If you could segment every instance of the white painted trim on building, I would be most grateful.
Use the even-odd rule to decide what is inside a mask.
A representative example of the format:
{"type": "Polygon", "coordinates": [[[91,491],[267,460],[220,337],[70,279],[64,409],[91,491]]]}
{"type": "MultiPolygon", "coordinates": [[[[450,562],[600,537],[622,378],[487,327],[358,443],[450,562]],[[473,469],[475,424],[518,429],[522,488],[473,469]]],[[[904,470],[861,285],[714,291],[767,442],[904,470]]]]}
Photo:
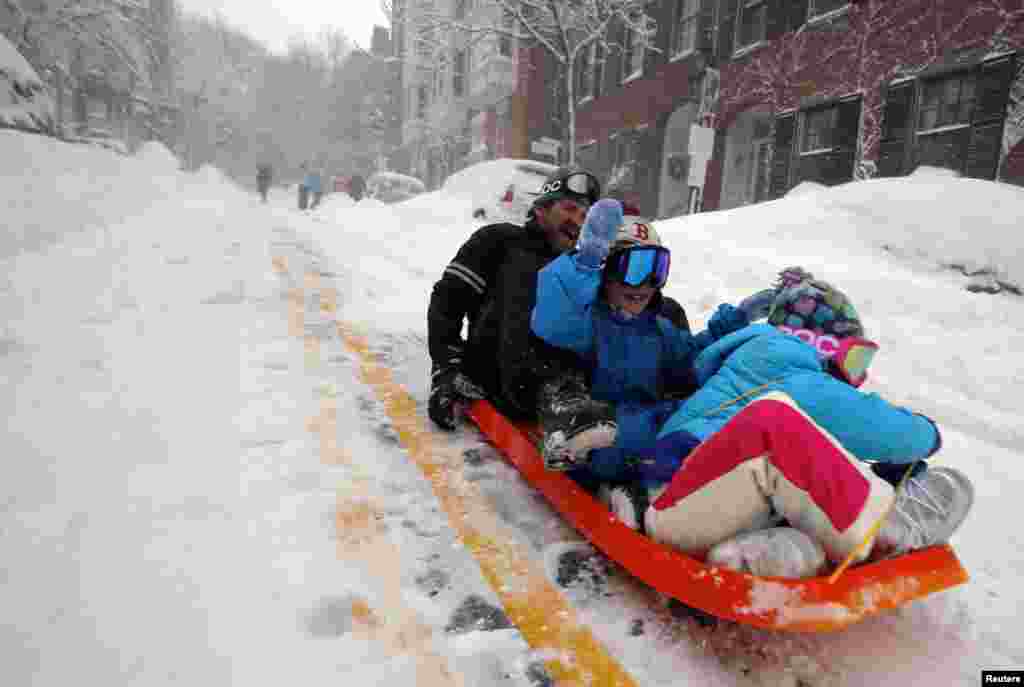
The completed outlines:
{"type": "Polygon", "coordinates": [[[805,156],[813,156],[831,153],[837,149],[834,147],[830,147],[828,148],[821,148],[808,151],[802,151],[798,154],[802,157],[805,156]]]}
{"type": "Polygon", "coordinates": [[[971,124],[969,123],[959,123],[923,130],[916,130],[916,135],[921,136],[926,135],[930,135],[952,131],[970,128],[971,124]]]}
{"type": "Polygon", "coordinates": [[[770,44],[770,41],[766,39],[762,39],[751,44],[734,50],[732,55],[732,59],[737,59],[746,55],[754,51],[759,48],[770,44]]]}
{"type": "Polygon", "coordinates": [[[693,55],[697,52],[696,48],[691,48],[678,53],[674,53],[669,60],[670,63],[680,61],[685,59],[693,55]]]}
{"type": "Polygon", "coordinates": [[[622,79],[621,84],[624,85],[636,80],[643,76],[643,68],[635,71],[626,77],[622,79]]]}
{"type": "Polygon", "coordinates": [[[808,17],[805,23],[807,26],[811,26],[823,23],[826,23],[840,16],[849,12],[852,2],[848,2],[847,4],[841,7],[822,14],[808,17]]]}

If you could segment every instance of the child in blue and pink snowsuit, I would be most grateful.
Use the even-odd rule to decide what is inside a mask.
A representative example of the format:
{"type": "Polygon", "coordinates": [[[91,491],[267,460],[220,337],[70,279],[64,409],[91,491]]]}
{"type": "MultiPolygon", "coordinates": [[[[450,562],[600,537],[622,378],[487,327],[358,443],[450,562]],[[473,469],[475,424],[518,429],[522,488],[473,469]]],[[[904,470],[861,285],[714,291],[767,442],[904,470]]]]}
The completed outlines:
{"type": "MultiPolygon", "coordinates": [[[[766,324],[753,324],[727,336],[705,349],[694,363],[699,390],[679,406],[659,431],[655,451],[658,460],[677,457],[683,464],[650,506],[626,515],[652,538],[723,565],[762,574],[802,577],[818,573],[826,558],[837,564],[853,553],[863,541],[873,538],[875,554],[893,554],[944,542],[963,521],[973,502],[973,490],[965,475],[946,466],[924,470],[921,461],[939,450],[942,438],[931,419],[859,390],[877,346],[866,338],[858,314],[843,293],[796,267],[782,272],[766,324]],[[781,516],[789,527],[766,529],[781,516]],[[819,551],[803,560],[794,553],[800,547],[805,552],[819,551]],[[894,487],[907,474],[897,497],[894,487]]],[[[873,553],[870,545],[854,555],[860,561],[873,553]]]]}

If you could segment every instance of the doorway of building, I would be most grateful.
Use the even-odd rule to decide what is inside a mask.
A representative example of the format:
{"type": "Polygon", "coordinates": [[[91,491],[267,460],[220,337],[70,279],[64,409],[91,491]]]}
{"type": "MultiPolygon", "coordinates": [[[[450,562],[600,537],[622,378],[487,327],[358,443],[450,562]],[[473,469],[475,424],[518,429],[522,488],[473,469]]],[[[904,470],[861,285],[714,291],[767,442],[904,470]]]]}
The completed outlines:
{"type": "Polygon", "coordinates": [[[761,138],[753,141],[751,158],[753,162],[750,168],[750,178],[748,184],[748,196],[753,204],[768,199],[770,182],[772,149],[772,138],[761,138]]]}
{"type": "Polygon", "coordinates": [[[680,168],[684,173],[689,170],[672,163],[673,159],[679,160],[688,158],[690,127],[696,115],[697,105],[690,101],[678,107],[669,117],[665,129],[663,151],[662,168],[658,190],[658,200],[657,217],[669,217],[687,214],[691,206],[691,197],[687,174],[680,174],[680,168]]]}

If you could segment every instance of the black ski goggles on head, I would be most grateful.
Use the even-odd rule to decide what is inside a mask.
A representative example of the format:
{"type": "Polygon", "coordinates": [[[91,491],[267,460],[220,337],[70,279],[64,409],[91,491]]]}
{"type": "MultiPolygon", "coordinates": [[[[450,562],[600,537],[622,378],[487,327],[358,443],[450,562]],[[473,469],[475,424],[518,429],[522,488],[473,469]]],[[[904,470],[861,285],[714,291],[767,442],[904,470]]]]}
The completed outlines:
{"type": "Polygon", "coordinates": [[[540,190],[541,195],[552,193],[566,193],[582,197],[589,205],[593,205],[600,197],[600,184],[594,176],[585,172],[574,172],[564,177],[545,183],[540,190]]]}
{"type": "Polygon", "coordinates": [[[632,246],[613,253],[608,257],[605,269],[605,278],[636,287],[648,285],[660,290],[667,283],[671,259],[669,250],[661,246],[632,246]]]}

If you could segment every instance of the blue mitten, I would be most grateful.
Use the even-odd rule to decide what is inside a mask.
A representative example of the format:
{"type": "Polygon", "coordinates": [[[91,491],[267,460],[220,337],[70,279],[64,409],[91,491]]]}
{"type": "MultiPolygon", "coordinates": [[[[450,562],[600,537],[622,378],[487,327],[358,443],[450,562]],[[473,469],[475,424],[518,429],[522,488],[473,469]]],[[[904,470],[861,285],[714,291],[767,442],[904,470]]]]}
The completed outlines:
{"type": "Polygon", "coordinates": [[[622,481],[629,477],[630,468],[625,454],[622,449],[614,447],[605,447],[589,451],[589,467],[592,473],[603,481],[622,481]]]}
{"type": "Polygon", "coordinates": [[[708,323],[707,328],[716,341],[721,338],[748,325],[749,321],[747,313],[729,304],[722,303],[718,308],[708,323]]]}
{"type": "Polygon", "coordinates": [[[749,296],[738,304],[738,309],[746,313],[749,321],[752,322],[768,317],[775,300],[777,293],[774,289],[765,289],[749,296]]]}
{"type": "Polygon", "coordinates": [[[680,430],[658,439],[654,455],[645,457],[641,460],[638,469],[639,477],[644,484],[652,486],[669,482],[680,467],[685,459],[701,442],[696,436],[684,430],[680,430]]]}
{"type": "Polygon", "coordinates": [[[623,208],[619,201],[612,199],[601,199],[590,208],[577,243],[577,264],[594,269],[601,267],[610,250],[611,244],[623,222],[623,208]]]}

